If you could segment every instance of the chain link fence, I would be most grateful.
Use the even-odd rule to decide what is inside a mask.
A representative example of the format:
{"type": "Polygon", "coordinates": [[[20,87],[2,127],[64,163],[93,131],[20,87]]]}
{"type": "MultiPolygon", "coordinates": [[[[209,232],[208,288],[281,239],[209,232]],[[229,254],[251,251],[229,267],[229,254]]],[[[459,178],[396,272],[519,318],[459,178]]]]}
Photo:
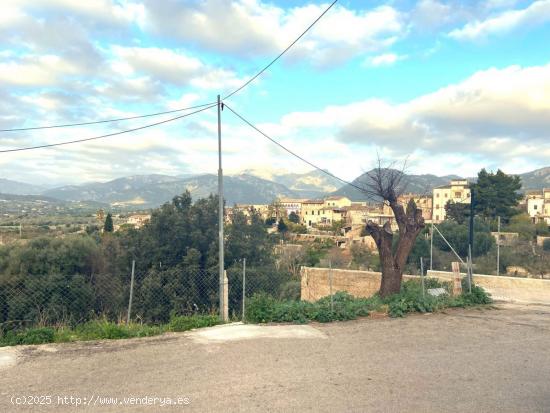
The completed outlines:
{"type": "MultiPolygon", "coordinates": [[[[184,268],[176,267],[164,270],[158,268],[136,271],[132,274],[115,275],[111,274],[75,275],[50,274],[46,275],[0,275],[0,331],[6,331],[38,326],[74,326],[99,318],[119,323],[130,321],[151,324],[160,324],[168,322],[172,316],[202,314],[219,314],[219,269],[184,268]]],[[[252,266],[245,269],[243,261],[235,263],[226,270],[228,281],[228,309],[230,320],[242,320],[247,298],[261,292],[280,298],[300,299],[300,281],[289,274],[278,271],[271,266],[252,266]]]]}

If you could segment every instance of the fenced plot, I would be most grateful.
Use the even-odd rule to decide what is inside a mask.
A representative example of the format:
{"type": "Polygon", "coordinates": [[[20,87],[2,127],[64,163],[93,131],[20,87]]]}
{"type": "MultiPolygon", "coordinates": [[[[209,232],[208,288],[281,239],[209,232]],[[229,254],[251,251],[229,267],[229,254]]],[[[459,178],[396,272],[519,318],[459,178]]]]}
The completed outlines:
{"type": "MultiPolygon", "coordinates": [[[[50,274],[0,275],[0,331],[16,330],[27,327],[60,326],[77,326],[91,320],[102,319],[118,323],[134,322],[148,324],[165,324],[174,316],[187,316],[201,314],[219,315],[219,269],[203,269],[191,266],[183,267],[178,266],[163,270],[159,268],[137,271],[127,274],[50,274]]],[[[239,263],[227,269],[228,287],[228,310],[231,319],[241,319],[247,298],[258,292],[263,292],[278,298],[299,298],[299,280],[293,280],[290,274],[277,272],[274,268],[250,267],[246,269],[239,263]]]]}

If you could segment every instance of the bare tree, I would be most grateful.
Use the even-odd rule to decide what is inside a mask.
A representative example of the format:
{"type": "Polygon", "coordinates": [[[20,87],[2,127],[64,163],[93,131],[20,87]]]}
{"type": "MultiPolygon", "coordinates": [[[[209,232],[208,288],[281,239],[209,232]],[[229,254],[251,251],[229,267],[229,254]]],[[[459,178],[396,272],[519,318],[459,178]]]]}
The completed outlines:
{"type": "Polygon", "coordinates": [[[403,193],[406,187],[404,180],[404,165],[402,170],[393,169],[391,164],[387,167],[382,167],[382,162],[379,157],[377,167],[367,174],[367,179],[362,184],[361,190],[365,193],[378,199],[387,204],[392,210],[399,229],[399,238],[394,251],[393,244],[393,232],[389,221],[381,225],[369,220],[366,225],[366,232],[373,237],[379,252],[382,275],[380,294],[383,297],[400,292],[403,272],[408,257],[418,235],[425,226],[421,211],[411,199],[405,209],[398,201],[398,197],[403,193]]]}

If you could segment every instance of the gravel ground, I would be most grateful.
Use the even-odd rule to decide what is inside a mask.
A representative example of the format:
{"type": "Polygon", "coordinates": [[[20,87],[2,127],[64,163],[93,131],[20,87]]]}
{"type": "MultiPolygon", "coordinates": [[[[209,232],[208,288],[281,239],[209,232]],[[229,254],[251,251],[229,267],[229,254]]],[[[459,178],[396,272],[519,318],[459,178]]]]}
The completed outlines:
{"type": "Polygon", "coordinates": [[[0,359],[8,360],[0,370],[0,411],[67,411],[118,412],[133,411],[308,412],[550,412],[550,307],[500,304],[493,308],[455,310],[429,315],[413,315],[403,319],[371,318],[348,322],[302,326],[274,326],[264,327],[232,325],[143,339],[31,346],[0,350],[0,359]]]}

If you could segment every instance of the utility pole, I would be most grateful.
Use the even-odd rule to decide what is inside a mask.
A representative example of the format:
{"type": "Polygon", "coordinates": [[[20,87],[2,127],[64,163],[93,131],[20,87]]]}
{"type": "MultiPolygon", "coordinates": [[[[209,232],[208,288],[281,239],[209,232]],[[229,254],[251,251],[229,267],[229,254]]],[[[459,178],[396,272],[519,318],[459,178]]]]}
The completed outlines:
{"type": "Polygon", "coordinates": [[[421,275],[420,273],[421,279],[422,289],[422,293],[423,299],[425,296],[425,289],[424,272],[423,257],[420,257],[420,267],[421,275]]]}
{"type": "Polygon", "coordinates": [[[434,229],[433,216],[432,218],[431,228],[430,247],[430,270],[433,270],[433,243],[434,229]]]}
{"type": "Polygon", "coordinates": [[[218,153],[219,161],[218,178],[219,218],[218,224],[219,226],[219,302],[220,316],[224,322],[225,320],[225,314],[224,310],[225,306],[224,298],[225,294],[224,271],[224,217],[223,182],[222,159],[221,132],[221,116],[222,104],[220,100],[220,95],[217,95],[217,102],[218,126],[218,153]]]}
{"type": "Polygon", "coordinates": [[[131,317],[131,312],[133,297],[134,282],[135,266],[135,259],[133,259],[132,262],[131,277],[130,290],[128,307],[127,316],[127,323],[125,324],[129,325],[131,317]]]}
{"type": "Polygon", "coordinates": [[[468,283],[470,290],[471,288],[472,281],[473,275],[473,264],[472,260],[474,244],[474,227],[475,195],[475,191],[474,186],[471,186],[470,193],[470,206],[469,229],[469,254],[468,277],[468,283]]]}
{"type": "Polygon", "coordinates": [[[474,229],[474,210],[475,196],[475,192],[473,187],[471,187],[470,207],[469,228],[469,245],[472,251],[473,251],[474,229]]]}
{"type": "Polygon", "coordinates": [[[498,226],[497,245],[497,270],[496,275],[499,276],[500,262],[500,237],[501,223],[501,219],[499,215],[498,218],[498,226]]]}
{"type": "Polygon", "coordinates": [[[243,276],[242,283],[242,319],[244,322],[245,318],[245,310],[246,290],[246,258],[243,258],[243,265],[242,272],[243,270],[242,278],[243,276]]]}

